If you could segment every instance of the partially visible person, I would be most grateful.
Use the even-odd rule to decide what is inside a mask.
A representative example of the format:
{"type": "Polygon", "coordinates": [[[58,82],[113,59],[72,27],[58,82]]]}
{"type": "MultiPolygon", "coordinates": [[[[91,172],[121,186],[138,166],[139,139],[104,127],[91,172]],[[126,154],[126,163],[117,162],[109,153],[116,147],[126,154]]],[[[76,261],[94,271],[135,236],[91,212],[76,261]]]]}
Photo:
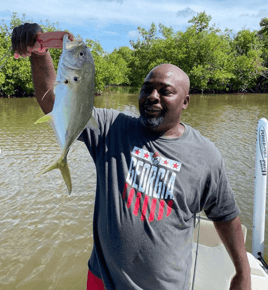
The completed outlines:
{"type": "MultiPolygon", "coordinates": [[[[144,81],[139,96],[140,117],[135,118],[111,109],[94,109],[94,117],[97,121],[100,129],[100,135],[86,127],[79,138],[87,147],[96,165],[97,180],[93,227],[94,244],[91,256],[88,263],[89,273],[88,289],[111,289],[138,290],[145,289],[172,290],[189,290],[191,280],[190,271],[192,264],[192,238],[196,213],[204,210],[208,218],[212,220],[233,261],[236,271],[230,286],[230,290],[251,290],[250,269],[244,243],[240,220],[238,216],[240,212],[237,206],[225,171],[224,162],[219,152],[211,142],[190,126],[181,122],[181,112],[188,107],[190,99],[189,92],[190,83],[187,75],[179,68],[171,64],[161,64],[148,73],[144,81]]],[[[50,55],[48,50],[42,55],[31,54],[32,74],[36,97],[45,114],[52,110],[55,96],[51,90],[43,101],[42,96],[54,85],[56,75],[50,55]]],[[[36,24],[26,24],[14,29],[12,38],[13,48],[20,54],[28,53],[27,46],[34,46],[33,40],[40,30],[36,24]]]]}

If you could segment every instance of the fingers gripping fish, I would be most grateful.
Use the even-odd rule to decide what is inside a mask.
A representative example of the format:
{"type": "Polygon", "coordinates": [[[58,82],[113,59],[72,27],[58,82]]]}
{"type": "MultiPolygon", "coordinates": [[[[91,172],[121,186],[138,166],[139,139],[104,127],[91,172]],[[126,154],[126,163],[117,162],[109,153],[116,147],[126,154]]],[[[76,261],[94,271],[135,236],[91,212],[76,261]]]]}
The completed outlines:
{"type": "Polygon", "coordinates": [[[93,59],[89,49],[81,38],[70,41],[67,34],[63,36],[63,51],[59,61],[55,86],[54,87],[55,100],[53,110],[48,114],[37,120],[35,124],[45,122],[49,122],[54,131],[62,151],[60,158],[54,163],[40,173],[40,175],[56,168],[60,169],[64,180],[68,189],[70,195],[72,188],[70,173],[67,162],[67,155],[71,145],[76,140],[88,123],[90,128],[99,132],[98,126],[92,115],[94,96],[94,85],[95,71],[93,59]]]}

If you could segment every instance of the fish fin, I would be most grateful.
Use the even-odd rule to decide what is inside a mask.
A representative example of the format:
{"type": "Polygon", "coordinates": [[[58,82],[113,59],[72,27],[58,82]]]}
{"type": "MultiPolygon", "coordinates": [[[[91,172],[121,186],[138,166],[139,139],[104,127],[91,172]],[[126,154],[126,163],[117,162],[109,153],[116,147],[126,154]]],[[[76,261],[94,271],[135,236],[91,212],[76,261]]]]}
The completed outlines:
{"type": "Polygon", "coordinates": [[[52,115],[51,114],[47,114],[43,116],[37,120],[34,124],[42,123],[47,122],[51,122],[52,120],[52,115]]]}
{"type": "Polygon", "coordinates": [[[54,163],[50,166],[46,168],[37,175],[37,177],[39,177],[43,174],[55,169],[60,169],[61,173],[67,187],[68,191],[69,195],[70,194],[72,190],[72,186],[70,173],[67,162],[67,155],[65,158],[61,157],[54,163]]]}
{"type": "Polygon", "coordinates": [[[100,135],[100,131],[97,123],[94,117],[92,115],[88,122],[88,124],[87,124],[90,128],[91,129],[97,132],[98,134],[99,135],[100,135]]]}

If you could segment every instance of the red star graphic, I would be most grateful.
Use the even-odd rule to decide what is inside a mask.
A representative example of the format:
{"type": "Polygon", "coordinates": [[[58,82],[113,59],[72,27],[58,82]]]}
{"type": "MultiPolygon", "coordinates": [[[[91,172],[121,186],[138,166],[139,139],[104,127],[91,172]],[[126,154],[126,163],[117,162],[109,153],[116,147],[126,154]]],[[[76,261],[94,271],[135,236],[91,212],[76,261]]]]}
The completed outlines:
{"type": "Polygon", "coordinates": [[[165,159],[164,164],[167,165],[168,163],[167,159],[166,161],[165,159]]]}
{"type": "Polygon", "coordinates": [[[178,164],[176,163],[175,163],[172,165],[174,166],[172,167],[177,169],[178,168],[178,164]]]}
{"type": "Polygon", "coordinates": [[[148,153],[145,153],[144,156],[146,158],[150,157],[149,156],[148,153]]]}
{"type": "Polygon", "coordinates": [[[136,150],[135,153],[137,155],[139,155],[140,151],[138,150],[136,150]]]}

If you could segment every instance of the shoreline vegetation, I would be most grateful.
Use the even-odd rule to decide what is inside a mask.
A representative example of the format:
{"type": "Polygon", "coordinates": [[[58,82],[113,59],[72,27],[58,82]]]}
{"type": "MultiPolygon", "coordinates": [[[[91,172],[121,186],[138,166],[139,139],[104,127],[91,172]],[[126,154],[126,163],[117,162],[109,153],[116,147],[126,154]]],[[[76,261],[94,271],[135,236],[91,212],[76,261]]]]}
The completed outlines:
{"type": "MultiPolygon", "coordinates": [[[[259,91],[255,91],[252,89],[248,91],[247,90],[235,91],[227,91],[229,92],[223,91],[203,91],[196,90],[194,91],[190,90],[190,96],[193,95],[201,95],[199,94],[206,95],[216,95],[214,94],[221,95],[237,95],[256,94],[268,94],[268,88],[266,88],[266,90],[259,91]]],[[[1,95],[0,93],[0,99],[6,99],[27,98],[33,98],[36,96],[33,94],[22,93],[24,94],[5,95],[1,95]]],[[[109,89],[109,85],[107,88],[100,92],[96,92],[94,97],[103,95],[103,92],[107,89],[109,89]]],[[[134,89],[133,92],[135,92],[139,93],[139,88],[133,88],[134,89]]],[[[112,86],[119,89],[123,86],[112,86]]],[[[132,87],[129,86],[128,88],[131,89],[132,87]]]]}
{"type": "MultiPolygon", "coordinates": [[[[95,82],[96,95],[100,95],[108,86],[122,86],[139,88],[148,72],[154,67],[163,63],[171,63],[178,66],[188,74],[191,83],[190,94],[235,94],[258,93],[268,93],[268,17],[260,20],[260,29],[252,31],[244,29],[236,33],[227,28],[223,31],[211,23],[212,18],[205,11],[199,13],[188,21],[189,25],[185,31],[176,31],[171,27],[167,27],[162,24],[157,27],[153,22],[149,30],[138,26],[139,38],[134,40],[130,40],[130,47],[125,46],[114,49],[111,53],[105,52],[98,41],[88,39],[84,40],[90,49],[94,59],[96,71],[95,82]]],[[[34,95],[29,58],[15,60],[11,55],[0,71],[0,98],[10,98],[33,97],[34,95]]],[[[25,13],[20,20],[14,11],[9,26],[2,20],[0,27],[0,59],[10,48],[13,28],[27,22],[34,22],[26,19],[25,13]]],[[[39,23],[44,32],[62,30],[58,23],[51,23],[47,20],[39,23]]],[[[50,53],[56,70],[62,50],[50,49],[50,53]]],[[[0,66],[4,63],[2,59],[0,66]]],[[[81,37],[79,34],[74,37],[81,37]]]]}
{"type": "MultiPolygon", "coordinates": [[[[228,92],[224,91],[220,91],[214,92],[216,91],[205,92],[199,91],[191,92],[190,90],[190,96],[193,95],[216,95],[214,94],[221,95],[239,95],[258,94],[267,94],[268,96],[268,88],[267,90],[262,92],[246,91],[228,92]]],[[[33,94],[26,94],[20,95],[17,94],[13,95],[0,95],[0,99],[7,99],[26,98],[35,98],[35,95],[33,94]]],[[[102,92],[96,93],[95,92],[95,97],[98,96],[102,96],[103,94],[103,90],[102,92]]],[[[139,93],[139,90],[140,89],[136,88],[135,92],[139,93]]],[[[122,86],[118,86],[115,88],[119,88],[122,86]]],[[[130,89],[132,88],[130,87],[129,87],[130,89]]]]}

